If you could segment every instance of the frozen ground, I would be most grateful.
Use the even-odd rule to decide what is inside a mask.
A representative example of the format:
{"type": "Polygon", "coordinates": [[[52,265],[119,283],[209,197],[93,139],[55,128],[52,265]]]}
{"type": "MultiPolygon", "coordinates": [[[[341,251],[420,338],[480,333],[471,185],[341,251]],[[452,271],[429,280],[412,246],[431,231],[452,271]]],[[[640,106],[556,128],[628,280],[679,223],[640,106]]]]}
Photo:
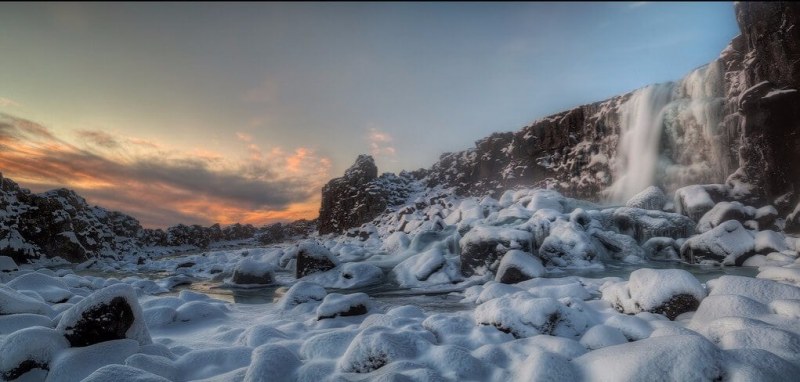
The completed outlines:
{"type": "MultiPolygon", "coordinates": [[[[698,206],[696,191],[683,190],[693,197],[678,199],[679,209],[666,205],[647,210],[634,207],[602,208],[563,197],[551,191],[525,190],[505,193],[500,199],[460,199],[433,192],[340,237],[330,235],[279,246],[217,251],[145,261],[100,262],[59,269],[19,266],[0,257],[0,376],[7,380],[32,381],[282,381],[419,380],[423,381],[588,380],[794,380],[800,369],[800,277],[796,238],[781,233],[781,220],[757,221],[757,208],[741,205],[698,206]],[[681,213],[696,214],[702,227],[681,213]]],[[[646,204],[647,195],[638,195],[634,201],[646,204]]]]}

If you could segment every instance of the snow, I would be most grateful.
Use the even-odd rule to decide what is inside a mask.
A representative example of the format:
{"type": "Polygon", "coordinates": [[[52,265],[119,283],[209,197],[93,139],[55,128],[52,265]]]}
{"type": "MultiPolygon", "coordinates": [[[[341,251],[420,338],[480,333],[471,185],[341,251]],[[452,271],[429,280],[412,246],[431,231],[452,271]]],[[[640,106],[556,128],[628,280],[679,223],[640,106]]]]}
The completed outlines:
{"type": "Polygon", "coordinates": [[[719,261],[726,265],[740,264],[750,256],[755,254],[755,245],[753,233],[744,228],[741,223],[735,220],[730,220],[724,222],[718,226],[702,234],[690,238],[681,246],[681,253],[685,260],[692,261],[696,259],[703,259],[719,261]]]}
{"type": "Polygon", "coordinates": [[[12,258],[11,258],[7,256],[0,256],[0,272],[8,273],[10,272],[17,271],[18,269],[17,265],[12,258]]]}
{"type": "Polygon", "coordinates": [[[624,313],[635,314],[643,311],[654,312],[661,309],[674,297],[682,295],[689,295],[699,302],[706,297],[706,292],[698,280],[687,271],[678,269],[664,269],[660,270],[646,269],[638,269],[630,274],[630,280],[626,282],[615,283],[606,285],[602,290],[602,299],[611,303],[617,309],[624,313]]]}
{"type": "Polygon", "coordinates": [[[497,272],[495,280],[502,283],[503,276],[507,274],[511,269],[514,269],[523,275],[526,279],[541,277],[545,274],[546,271],[540,260],[528,253],[517,250],[511,250],[506,253],[501,260],[497,272]]]}
{"type": "Polygon", "coordinates": [[[366,314],[369,309],[372,305],[368,295],[364,293],[357,293],[345,295],[335,293],[327,294],[319,306],[316,311],[317,319],[319,320],[341,316],[358,315],[366,314]]]}

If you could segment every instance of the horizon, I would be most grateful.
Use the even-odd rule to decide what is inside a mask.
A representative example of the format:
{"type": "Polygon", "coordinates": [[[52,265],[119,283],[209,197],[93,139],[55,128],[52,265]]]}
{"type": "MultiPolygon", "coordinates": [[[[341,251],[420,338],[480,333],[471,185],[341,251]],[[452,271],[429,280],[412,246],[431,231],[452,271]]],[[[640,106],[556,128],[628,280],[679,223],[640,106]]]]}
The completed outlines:
{"type": "Polygon", "coordinates": [[[187,4],[0,4],[0,49],[11,52],[0,77],[5,86],[0,95],[0,172],[34,193],[62,187],[72,189],[95,205],[129,214],[149,228],[186,224],[261,224],[317,218],[321,186],[342,174],[362,152],[374,156],[380,173],[431,167],[442,153],[470,149],[475,141],[498,131],[516,131],[534,120],[583,104],[596,102],[656,83],[673,81],[716,58],[738,31],[731,3],[662,4],[646,3],[582,4],[315,4],[187,4]],[[303,30],[305,25],[321,25],[317,31],[303,30]]]}

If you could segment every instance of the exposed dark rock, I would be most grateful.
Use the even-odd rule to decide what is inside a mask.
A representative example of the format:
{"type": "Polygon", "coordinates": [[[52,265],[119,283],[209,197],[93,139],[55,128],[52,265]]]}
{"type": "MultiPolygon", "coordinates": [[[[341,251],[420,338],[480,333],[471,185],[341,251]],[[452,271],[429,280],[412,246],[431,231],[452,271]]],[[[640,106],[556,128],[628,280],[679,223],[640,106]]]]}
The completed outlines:
{"type": "Polygon", "coordinates": [[[670,299],[659,306],[649,310],[649,312],[657,314],[662,314],[671,320],[674,320],[679,315],[687,312],[696,311],[700,303],[700,301],[695,297],[689,294],[679,294],[671,297],[670,299]]]}
{"type": "Polygon", "coordinates": [[[1,375],[4,381],[11,381],[15,380],[26,373],[34,369],[49,370],[49,365],[32,360],[25,360],[16,367],[15,368],[5,372],[1,375]]]}
{"type": "Polygon", "coordinates": [[[312,245],[306,244],[300,246],[297,254],[296,263],[295,277],[299,279],[310,274],[327,271],[336,267],[336,263],[335,259],[328,249],[318,245],[312,245]]]}
{"type": "Polygon", "coordinates": [[[87,346],[102,342],[126,338],[126,334],[128,330],[134,322],[134,314],[132,309],[125,298],[121,297],[115,297],[106,304],[101,304],[84,311],[76,324],[65,329],[65,337],[73,347],[80,347],[87,346]]]}
{"type": "Polygon", "coordinates": [[[176,268],[176,269],[185,268],[190,268],[196,265],[196,263],[191,261],[187,261],[189,262],[184,262],[177,265],[176,268]]]}
{"type": "Polygon", "coordinates": [[[339,312],[335,314],[329,315],[319,316],[318,319],[319,320],[334,318],[338,316],[346,317],[347,316],[354,316],[367,314],[368,310],[364,305],[358,305],[349,307],[349,309],[345,311],[339,312]]]}

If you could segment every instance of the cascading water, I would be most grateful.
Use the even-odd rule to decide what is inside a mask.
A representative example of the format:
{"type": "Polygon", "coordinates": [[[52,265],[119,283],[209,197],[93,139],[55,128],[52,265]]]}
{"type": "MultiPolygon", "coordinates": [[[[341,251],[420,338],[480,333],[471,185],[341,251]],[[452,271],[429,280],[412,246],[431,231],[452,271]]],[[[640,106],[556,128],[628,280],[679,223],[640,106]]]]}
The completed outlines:
{"type": "Polygon", "coordinates": [[[709,65],[696,69],[679,82],[652,85],[635,91],[628,100],[618,109],[620,133],[614,165],[614,183],[605,191],[609,201],[616,203],[624,202],[637,193],[652,185],[659,185],[669,192],[689,184],[722,182],[735,166],[731,159],[736,156],[729,152],[731,141],[720,126],[724,112],[724,93],[722,77],[723,71],[718,61],[709,65]]]}
{"type": "Polygon", "coordinates": [[[621,107],[620,130],[620,138],[617,150],[616,165],[617,178],[608,191],[612,201],[623,202],[642,190],[654,183],[659,160],[659,146],[663,128],[663,122],[664,108],[672,101],[674,89],[674,83],[652,85],[635,91],[629,100],[621,107]]]}

